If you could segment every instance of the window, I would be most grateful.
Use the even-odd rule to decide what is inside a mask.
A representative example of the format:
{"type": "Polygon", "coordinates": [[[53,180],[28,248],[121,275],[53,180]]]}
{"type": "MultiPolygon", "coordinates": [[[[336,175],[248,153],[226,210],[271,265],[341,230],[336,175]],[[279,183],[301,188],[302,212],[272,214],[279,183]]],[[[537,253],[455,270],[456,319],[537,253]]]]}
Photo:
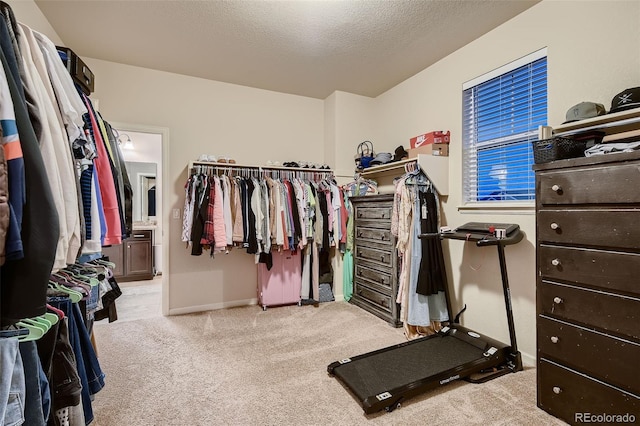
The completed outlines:
{"type": "Polygon", "coordinates": [[[547,73],[546,48],[464,84],[463,89],[463,199],[464,203],[487,202],[501,202],[534,200],[535,180],[531,167],[533,163],[532,142],[538,139],[538,126],[547,124],[547,73]]]}

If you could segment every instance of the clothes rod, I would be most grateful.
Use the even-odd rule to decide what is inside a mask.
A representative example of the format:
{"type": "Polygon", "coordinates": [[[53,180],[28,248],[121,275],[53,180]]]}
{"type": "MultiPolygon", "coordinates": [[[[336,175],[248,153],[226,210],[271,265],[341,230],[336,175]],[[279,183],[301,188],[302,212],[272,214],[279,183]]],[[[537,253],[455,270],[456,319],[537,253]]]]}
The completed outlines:
{"type": "Polygon", "coordinates": [[[219,168],[230,168],[251,169],[255,169],[260,171],[265,170],[292,171],[304,172],[333,174],[333,169],[311,168],[295,167],[273,166],[260,166],[246,165],[231,163],[210,162],[192,161],[189,164],[189,170],[192,170],[194,167],[201,166],[219,168]]]}

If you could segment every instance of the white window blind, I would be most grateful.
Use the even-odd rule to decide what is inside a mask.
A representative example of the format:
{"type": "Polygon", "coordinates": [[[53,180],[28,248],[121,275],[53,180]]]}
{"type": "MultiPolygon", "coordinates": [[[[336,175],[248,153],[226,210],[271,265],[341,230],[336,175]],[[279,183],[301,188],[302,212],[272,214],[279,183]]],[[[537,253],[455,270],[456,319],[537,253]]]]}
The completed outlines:
{"type": "Polygon", "coordinates": [[[533,163],[532,142],[538,139],[538,126],[547,124],[547,72],[546,49],[543,49],[478,79],[463,85],[463,199],[465,203],[522,201],[534,199],[535,181],[531,167],[533,163]]]}

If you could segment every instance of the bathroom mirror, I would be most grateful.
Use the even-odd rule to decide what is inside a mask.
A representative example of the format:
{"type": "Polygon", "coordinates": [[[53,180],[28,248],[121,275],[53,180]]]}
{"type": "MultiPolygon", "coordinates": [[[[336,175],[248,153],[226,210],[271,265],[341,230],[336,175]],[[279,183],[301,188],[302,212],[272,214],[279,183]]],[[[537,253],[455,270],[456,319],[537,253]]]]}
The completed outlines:
{"type": "Polygon", "coordinates": [[[133,192],[133,222],[155,223],[156,219],[156,171],[157,167],[156,163],[140,162],[125,162],[127,171],[133,192]]]}

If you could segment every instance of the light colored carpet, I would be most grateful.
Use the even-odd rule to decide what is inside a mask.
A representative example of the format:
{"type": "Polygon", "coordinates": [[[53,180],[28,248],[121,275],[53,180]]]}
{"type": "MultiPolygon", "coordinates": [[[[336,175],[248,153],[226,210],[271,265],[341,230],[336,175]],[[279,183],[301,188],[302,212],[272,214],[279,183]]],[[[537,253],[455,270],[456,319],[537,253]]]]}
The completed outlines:
{"type": "Polygon", "coordinates": [[[157,280],[150,280],[148,281],[141,281],[124,283],[119,285],[123,294],[117,300],[116,304],[118,315],[118,322],[138,320],[148,318],[155,318],[162,317],[161,303],[162,297],[161,281],[157,280]]]}
{"type": "Polygon", "coordinates": [[[327,365],[337,360],[378,349],[405,341],[400,329],[395,329],[359,308],[344,302],[334,302],[311,306],[292,306],[271,308],[266,311],[257,306],[253,306],[171,317],[160,317],[96,324],[95,331],[101,365],[106,374],[106,387],[95,396],[95,426],[150,425],[338,425],[381,424],[406,425],[420,424],[441,425],[527,425],[564,424],[536,407],[535,369],[507,375],[482,385],[456,382],[403,402],[402,407],[390,413],[382,412],[367,416],[338,380],[327,375],[327,365]]]}

